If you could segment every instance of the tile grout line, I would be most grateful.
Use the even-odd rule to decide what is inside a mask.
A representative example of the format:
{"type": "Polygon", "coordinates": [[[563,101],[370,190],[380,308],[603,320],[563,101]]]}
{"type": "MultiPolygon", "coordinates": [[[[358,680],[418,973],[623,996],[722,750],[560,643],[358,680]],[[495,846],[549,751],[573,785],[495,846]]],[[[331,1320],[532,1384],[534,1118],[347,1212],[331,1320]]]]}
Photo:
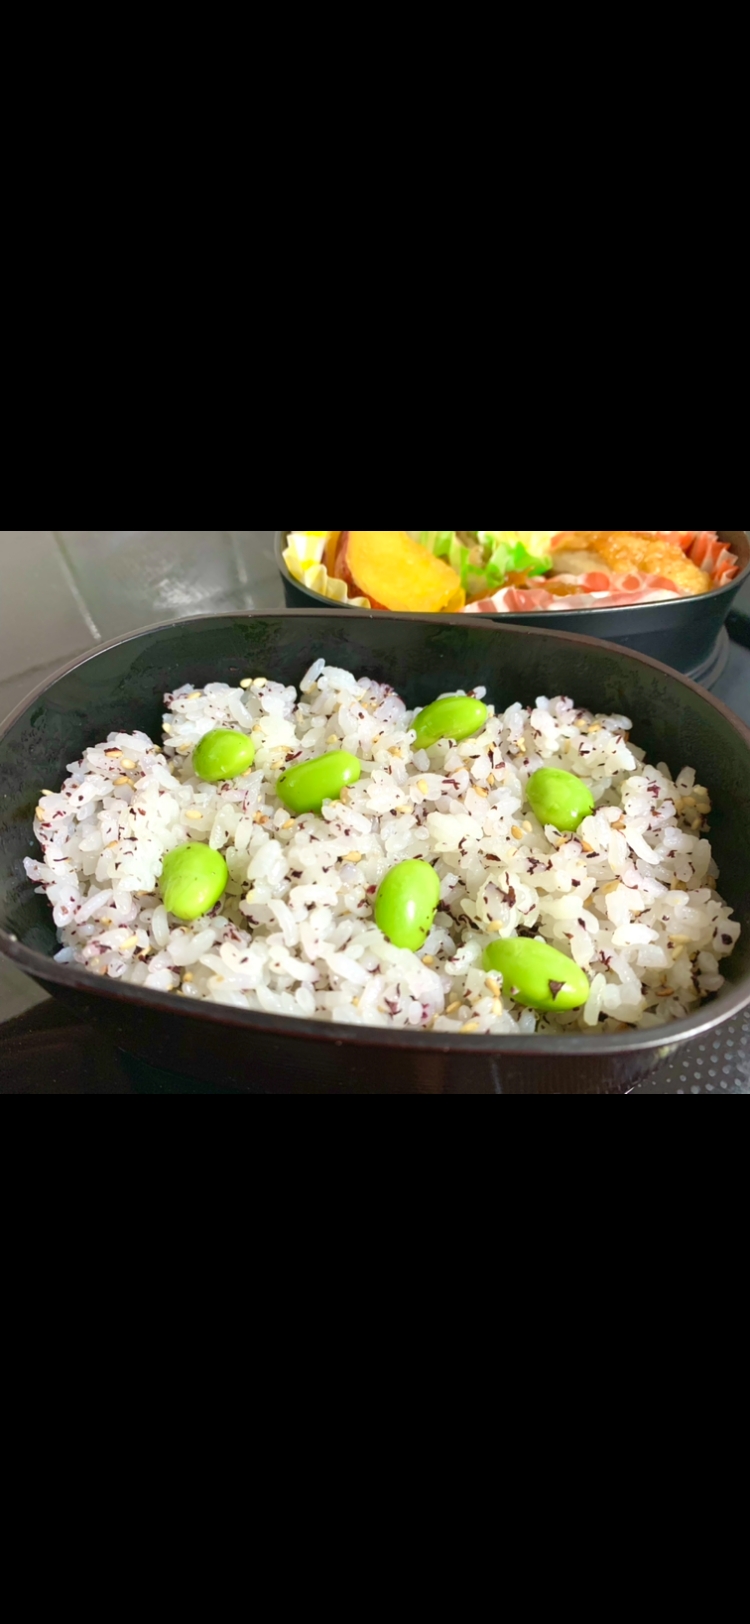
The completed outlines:
{"type": "Polygon", "coordinates": [[[91,614],[76,580],[64,543],[58,532],[53,532],[61,568],[78,607],[95,642],[102,641],[102,636],[91,614]]]}
{"type": "Polygon", "coordinates": [[[243,591],[247,590],[249,586],[249,579],[246,561],[243,554],[242,549],[234,532],[227,533],[229,537],[239,584],[243,591]]]}

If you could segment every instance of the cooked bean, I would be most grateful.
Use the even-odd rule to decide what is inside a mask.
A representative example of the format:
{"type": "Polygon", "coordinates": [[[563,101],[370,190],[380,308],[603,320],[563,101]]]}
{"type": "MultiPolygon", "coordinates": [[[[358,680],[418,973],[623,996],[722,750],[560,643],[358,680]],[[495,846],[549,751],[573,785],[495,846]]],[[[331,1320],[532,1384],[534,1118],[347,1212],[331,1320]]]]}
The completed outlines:
{"type": "Polygon", "coordinates": [[[528,787],[528,798],[534,812],[543,825],[553,825],[562,832],[575,832],[586,818],[595,812],[595,802],[589,786],[579,778],[563,770],[544,768],[532,775],[528,787]]]}
{"type": "Polygon", "coordinates": [[[440,881],[434,870],[427,862],[408,859],[392,870],[382,882],[375,902],[375,920],[384,935],[397,947],[416,952],[422,948],[432,928],[440,898],[440,881]]]}
{"type": "Polygon", "coordinates": [[[224,894],[228,881],[227,865],[222,855],[205,844],[192,843],[178,847],[164,858],[161,882],[161,892],[167,912],[184,921],[191,921],[200,918],[211,910],[224,894]]]}
{"type": "Polygon", "coordinates": [[[255,748],[253,742],[246,734],[228,729],[217,729],[208,733],[200,741],[193,752],[193,764],[197,776],[205,782],[212,783],[232,780],[248,772],[255,760],[255,748]]]}
{"type": "Polygon", "coordinates": [[[489,711],[482,702],[472,698],[458,697],[439,699],[420,713],[413,725],[417,735],[415,749],[421,750],[428,749],[441,740],[448,739],[460,742],[479,732],[488,720],[489,711]]]}
{"type": "Polygon", "coordinates": [[[591,991],[587,974],[567,956],[538,939],[513,939],[494,942],[484,953],[484,967],[488,972],[497,971],[503,975],[504,991],[524,1007],[546,1012],[567,1011],[582,1008],[587,1002],[591,991]]]}
{"type": "Polygon", "coordinates": [[[296,815],[312,812],[320,812],[326,800],[338,800],[344,787],[358,782],[361,775],[361,766],[359,760],[348,752],[338,751],[292,768],[281,776],[278,782],[277,792],[284,805],[296,815]]]}

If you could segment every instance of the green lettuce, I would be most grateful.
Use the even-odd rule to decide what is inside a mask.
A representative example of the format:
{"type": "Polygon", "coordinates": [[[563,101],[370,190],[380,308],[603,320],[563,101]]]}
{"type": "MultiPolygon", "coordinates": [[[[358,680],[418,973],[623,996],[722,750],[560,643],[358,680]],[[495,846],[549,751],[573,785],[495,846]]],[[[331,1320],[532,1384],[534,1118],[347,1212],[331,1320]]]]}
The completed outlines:
{"type": "Polygon", "coordinates": [[[472,538],[470,543],[460,540],[457,532],[419,532],[419,541],[431,552],[451,565],[460,578],[462,586],[470,599],[493,595],[502,588],[510,574],[524,572],[531,576],[543,576],[552,569],[552,559],[532,555],[522,543],[510,544],[492,532],[465,532],[472,538]],[[481,564],[476,559],[477,548],[481,549],[481,564]]]}

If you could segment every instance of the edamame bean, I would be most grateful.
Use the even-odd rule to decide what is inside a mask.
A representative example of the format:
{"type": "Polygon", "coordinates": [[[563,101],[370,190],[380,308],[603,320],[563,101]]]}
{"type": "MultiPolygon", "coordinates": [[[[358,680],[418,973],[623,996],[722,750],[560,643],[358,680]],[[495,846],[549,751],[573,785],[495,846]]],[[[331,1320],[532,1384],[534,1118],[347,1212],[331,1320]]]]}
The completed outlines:
{"type": "Polygon", "coordinates": [[[255,748],[253,742],[246,734],[226,729],[217,729],[207,733],[200,741],[193,752],[193,763],[196,774],[203,782],[214,783],[231,780],[245,774],[255,762],[255,748]]]}
{"type": "Polygon", "coordinates": [[[442,739],[449,739],[460,742],[479,732],[488,720],[489,711],[482,702],[472,698],[452,698],[448,697],[437,701],[422,711],[413,724],[416,734],[415,749],[421,750],[428,749],[442,739]]]}
{"type": "Polygon", "coordinates": [[[588,786],[580,779],[565,771],[551,768],[544,768],[532,775],[528,785],[528,798],[535,814],[543,825],[551,824],[562,832],[576,832],[583,821],[595,812],[595,801],[588,786]]]}
{"type": "Polygon", "coordinates": [[[210,911],[223,895],[228,882],[227,864],[220,853],[203,844],[190,843],[170,852],[164,859],[161,882],[162,897],[167,911],[183,921],[191,921],[199,918],[210,911]]]}
{"type": "Polygon", "coordinates": [[[484,954],[484,967],[488,972],[499,971],[503,976],[504,990],[521,1005],[539,1011],[554,1012],[580,1009],[587,1003],[590,992],[590,984],[586,973],[568,957],[539,939],[514,939],[493,943],[484,954]]]}
{"type": "Polygon", "coordinates": [[[292,768],[278,779],[277,793],[289,811],[296,815],[321,811],[325,800],[338,800],[344,787],[358,782],[361,776],[361,766],[359,760],[348,752],[339,751],[292,768]]]}
{"type": "Polygon", "coordinates": [[[434,870],[427,862],[408,859],[392,870],[382,882],[375,902],[375,919],[378,927],[394,946],[415,952],[422,948],[432,928],[440,898],[441,883],[434,870]]]}

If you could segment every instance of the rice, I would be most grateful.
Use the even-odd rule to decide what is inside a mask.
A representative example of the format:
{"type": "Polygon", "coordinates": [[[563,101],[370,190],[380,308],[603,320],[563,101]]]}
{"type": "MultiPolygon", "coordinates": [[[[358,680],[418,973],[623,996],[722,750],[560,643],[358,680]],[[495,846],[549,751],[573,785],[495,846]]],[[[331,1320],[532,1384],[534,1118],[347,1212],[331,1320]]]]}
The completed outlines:
{"type": "Polygon", "coordinates": [[[295,691],[259,675],[234,689],[220,682],[167,694],[162,745],[139,733],[114,733],[73,764],[59,794],[43,793],[34,826],[44,857],[25,861],[26,872],[51,905],[61,945],[57,960],[136,986],[243,1009],[359,1026],[522,1036],[564,1030],[586,1033],[654,1028],[683,1017],[724,986],[720,963],[733,952],[741,930],[717,892],[718,872],[707,836],[710,796],[689,767],[674,780],[666,763],[651,767],[631,740],[628,717],[593,715],[563,696],[493,712],[481,736],[415,752],[411,713],[394,690],[317,661],[295,691]],[[487,978],[481,961],[490,942],[518,935],[539,937],[570,956],[590,977],[590,997],[581,1011],[541,1016],[520,1007],[498,977],[487,978]],[[409,857],[432,862],[441,881],[441,903],[431,935],[418,956],[392,946],[372,921],[376,892],[387,870],[409,857]],[[193,839],[223,852],[231,878],[224,898],[206,917],[183,926],[168,915],[158,892],[164,854],[193,839]],[[334,749],[350,750],[362,761],[362,779],[317,815],[292,818],[274,791],[281,771],[334,749]],[[526,800],[528,779],[539,767],[553,765],[580,776],[590,786],[597,808],[574,836],[540,825],[526,800]],[[241,779],[211,787],[192,774],[192,750],[205,733],[221,725],[249,733],[257,747],[253,769],[241,779]]]}

